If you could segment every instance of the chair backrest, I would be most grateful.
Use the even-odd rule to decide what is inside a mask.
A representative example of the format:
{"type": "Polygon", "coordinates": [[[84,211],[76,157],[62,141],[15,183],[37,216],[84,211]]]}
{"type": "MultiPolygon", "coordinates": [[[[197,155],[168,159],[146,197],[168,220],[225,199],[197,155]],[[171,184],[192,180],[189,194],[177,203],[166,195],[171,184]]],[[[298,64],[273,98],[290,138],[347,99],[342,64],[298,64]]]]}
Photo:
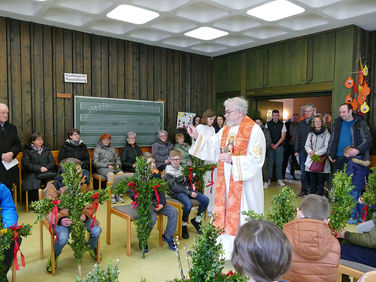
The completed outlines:
{"type": "Polygon", "coordinates": [[[48,189],[54,180],[52,180],[47,183],[45,188],[43,189],[39,189],[38,194],[39,200],[41,200],[45,198],[47,193],[48,189]]]}
{"type": "Polygon", "coordinates": [[[56,165],[58,166],[59,164],[58,160],[59,152],[58,150],[54,150],[56,151],[51,151],[53,157],[54,157],[56,165]]]}
{"type": "Polygon", "coordinates": [[[111,185],[115,185],[117,184],[121,181],[126,178],[131,177],[135,174],[133,173],[120,173],[116,175],[115,175],[113,183],[108,183],[111,185]]]}

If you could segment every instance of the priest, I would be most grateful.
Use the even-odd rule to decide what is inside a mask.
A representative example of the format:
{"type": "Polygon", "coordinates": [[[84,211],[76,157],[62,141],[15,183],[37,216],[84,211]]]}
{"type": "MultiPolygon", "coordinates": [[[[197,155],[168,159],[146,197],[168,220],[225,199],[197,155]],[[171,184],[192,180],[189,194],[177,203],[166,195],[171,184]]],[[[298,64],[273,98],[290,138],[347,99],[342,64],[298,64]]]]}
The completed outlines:
{"type": "Polygon", "coordinates": [[[218,162],[217,186],[214,204],[214,213],[216,217],[214,225],[224,229],[224,233],[220,236],[220,240],[223,245],[225,252],[225,257],[227,260],[231,259],[233,247],[233,242],[241,225],[245,223],[245,217],[241,213],[244,211],[252,210],[259,214],[264,212],[264,199],[262,173],[262,167],[264,162],[265,152],[265,138],[262,130],[252,119],[247,116],[248,102],[244,99],[240,97],[228,98],[224,103],[225,109],[225,114],[227,125],[221,129],[218,133],[210,137],[205,137],[199,134],[194,126],[189,126],[188,132],[196,141],[189,151],[190,154],[203,160],[218,162]]]}

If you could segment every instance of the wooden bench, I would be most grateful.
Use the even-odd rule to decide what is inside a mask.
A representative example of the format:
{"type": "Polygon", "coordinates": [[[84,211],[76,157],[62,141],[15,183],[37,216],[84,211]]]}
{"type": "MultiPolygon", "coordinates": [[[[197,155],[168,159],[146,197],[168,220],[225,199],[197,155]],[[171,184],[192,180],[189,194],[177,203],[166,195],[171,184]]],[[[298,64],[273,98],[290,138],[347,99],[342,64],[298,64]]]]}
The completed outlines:
{"type": "Polygon", "coordinates": [[[355,262],[341,259],[339,267],[337,269],[337,278],[336,282],[342,282],[342,276],[343,274],[347,275],[356,279],[359,279],[364,273],[376,270],[376,268],[370,267],[370,266],[355,262]]]}

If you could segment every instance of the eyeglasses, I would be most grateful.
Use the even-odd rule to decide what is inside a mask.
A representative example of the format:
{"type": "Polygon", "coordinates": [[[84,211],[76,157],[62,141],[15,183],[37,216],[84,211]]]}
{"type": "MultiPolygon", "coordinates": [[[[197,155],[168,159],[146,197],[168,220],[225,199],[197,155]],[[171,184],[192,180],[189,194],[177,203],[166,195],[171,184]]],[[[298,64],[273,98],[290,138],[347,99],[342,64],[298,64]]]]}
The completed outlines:
{"type": "Polygon", "coordinates": [[[174,161],[180,161],[182,159],[178,158],[173,159],[175,158],[173,158],[169,160],[174,161]]]}

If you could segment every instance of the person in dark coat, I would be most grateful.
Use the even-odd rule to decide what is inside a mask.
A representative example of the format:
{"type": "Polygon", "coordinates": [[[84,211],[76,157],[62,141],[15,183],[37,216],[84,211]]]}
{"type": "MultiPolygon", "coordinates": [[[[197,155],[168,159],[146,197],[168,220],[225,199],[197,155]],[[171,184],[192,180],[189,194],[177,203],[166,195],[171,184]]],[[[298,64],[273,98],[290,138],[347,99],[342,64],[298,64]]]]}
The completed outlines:
{"type": "Polygon", "coordinates": [[[170,164],[169,158],[169,154],[172,149],[173,151],[173,144],[168,139],[168,132],[164,130],[160,130],[158,134],[158,138],[156,140],[152,145],[152,154],[156,160],[157,168],[159,171],[163,171],[165,169],[166,165],[170,164]]]}
{"type": "Polygon", "coordinates": [[[307,157],[307,153],[305,149],[305,145],[308,135],[311,130],[311,122],[314,115],[316,111],[316,106],[313,104],[308,104],[304,106],[304,113],[305,111],[304,117],[298,124],[296,129],[295,138],[295,143],[294,147],[295,155],[298,158],[301,172],[301,190],[297,197],[303,197],[308,194],[309,176],[305,171],[305,164],[307,157]]]}
{"type": "Polygon", "coordinates": [[[141,156],[142,154],[141,148],[136,144],[136,133],[134,132],[128,132],[127,135],[127,142],[124,147],[122,151],[121,158],[122,167],[123,171],[128,172],[135,172],[135,168],[136,158],[141,156]]]}
{"type": "Polygon", "coordinates": [[[26,145],[24,151],[22,159],[22,163],[24,171],[23,175],[24,175],[22,183],[22,190],[25,191],[38,190],[42,184],[44,184],[56,177],[55,168],[55,160],[49,148],[43,145],[43,137],[41,133],[33,133],[31,136],[31,145],[26,145]]]}
{"type": "Polygon", "coordinates": [[[7,105],[0,103],[0,153],[1,157],[0,168],[0,180],[4,185],[10,189],[14,183],[18,184],[18,179],[19,175],[18,166],[16,165],[6,171],[2,161],[8,162],[8,163],[13,161],[21,150],[21,144],[18,135],[16,126],[13,125],[8,122],[8,115],[9,111],[7,105]]]}
{"type": "Polygon", "coordinates": [[[88,177],[90,177],[90,158],[87,147],[80,138],[80,131],[74,127],[73,129],[69,130],[67,134],[68,138],[60,149],[58,158],[59,164],[63,159],[70,158],[75,158],[81,160],[81,166],[84,171],[82,172],[88,177]]]}

